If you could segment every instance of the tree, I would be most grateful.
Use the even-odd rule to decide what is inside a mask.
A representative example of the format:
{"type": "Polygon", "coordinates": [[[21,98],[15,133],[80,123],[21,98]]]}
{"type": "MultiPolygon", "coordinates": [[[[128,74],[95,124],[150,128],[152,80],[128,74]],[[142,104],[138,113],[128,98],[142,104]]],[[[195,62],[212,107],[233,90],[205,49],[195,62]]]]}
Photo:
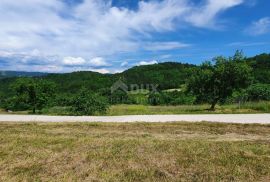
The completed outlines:
{"type": "Polygon", "coordinates": [[[34,114],[35,112],[36,114],[36,109],[41,109],[46,105],[48,104],[49,100],[53,98],[54,96],[55,89],[56,87],[54,83],[46,80],[41,79],[25,78],[19,78],[12,84],[12,88],[15,92],[15,97],[13,97],[13,103],[17,103],[20,105],[14,106],[18,109],[27,109],[31,108],[34,114]],[[23,106],[23,108],[18,107],[19,106],[23,106]]]}
{"type": "Polygon", "coordinates": [[[195,95],[197,102],[206,102],[211,104],[210,110],[215,110],[215,107],[218,102],[223,101],[227,98],[232,95],[233,91],[235,91],[246,88],[250,85],[252,79],[251,74],[252,69],[247,64],[243,55],[241,51],[237,51],[233,57],[229,58],[221,57],[217,57],[213,59],[214,65],[210,62],[206,62],[201,65],[198,69],[194,69],[193,73],[191,77],[188,81],[187,86],[188,91],[195,95]]]}
{"type": "Polygon", "coordinates": [[[106,98],[103,97],[97,94],[94,94],[90,92],[85,88],[82,88],[79,92],[74,98],[72,105],[71,105],[73,113],[76,115],[93,115],[96,113],[103,113],[107,110],[109,105],[106,99],[106,98]]]}

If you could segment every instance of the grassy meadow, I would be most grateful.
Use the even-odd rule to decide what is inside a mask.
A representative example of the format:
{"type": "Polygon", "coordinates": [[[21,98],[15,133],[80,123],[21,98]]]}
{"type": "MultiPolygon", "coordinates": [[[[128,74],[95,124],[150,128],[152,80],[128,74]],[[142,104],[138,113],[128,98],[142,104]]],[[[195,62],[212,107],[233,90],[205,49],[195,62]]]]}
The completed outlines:
{"type": "Polygon", "coordinates": [[[140,114],[144,115],[153,114],[153,115],[158,114],[235,114],[262,113],[269,113],[270,111],[270,102],[258,102],[256,103],[246,103],[240,106],[236,104],[228,105],[217,106],[216,110],[214,111],[209,111],[209,105],[190,105],[168,106],[160,106],[138,105],[114,105],[110,107],[107,113],[107,115],[140,115],[140,114]]]}
{"type": "MultiPolygon", "coordinates": [[[[160,106],[138,105],[113,105],[109,108],[107,112],[103,114],[98,114],[101,115],[113,116],[122,115],[147,115],[152,114],[150,115],[163,114],[244,114],[249,113],[247,114],[254,113],[270,113],[270,102],[250,102],[242,104],[239,109],[239,105],[237,104],[226,105],[218,106],[215,111],[209,111],[209,105],[190,105],[168,106],[160,106]]],[[[69,115],[68,107],[54,107],[50,108],[42,109],[41,114],[56,115],[69,115]]]]}
{"type": "Polygon", "coordinates": [[[270,181],[270,125],[250,125],[202,123],[113,123],[0,123],[0,181],[270,181]]]}

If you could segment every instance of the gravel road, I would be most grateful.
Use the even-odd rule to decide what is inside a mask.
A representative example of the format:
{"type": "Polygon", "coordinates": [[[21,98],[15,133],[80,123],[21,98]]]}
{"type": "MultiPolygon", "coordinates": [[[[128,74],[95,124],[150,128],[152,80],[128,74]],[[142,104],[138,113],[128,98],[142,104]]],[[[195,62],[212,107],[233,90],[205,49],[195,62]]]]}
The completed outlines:
{"type": "Polygon", "coordinates": [[[140,115],[118,116],[56,116],[34,115],[0,115],[0,122],[175,122],[180,121],[195,122],[207,121],[211,122],[234,123],[253,123],[266,124],[270,124],[270,114],[202,114],[200,115],[140,115]]]}

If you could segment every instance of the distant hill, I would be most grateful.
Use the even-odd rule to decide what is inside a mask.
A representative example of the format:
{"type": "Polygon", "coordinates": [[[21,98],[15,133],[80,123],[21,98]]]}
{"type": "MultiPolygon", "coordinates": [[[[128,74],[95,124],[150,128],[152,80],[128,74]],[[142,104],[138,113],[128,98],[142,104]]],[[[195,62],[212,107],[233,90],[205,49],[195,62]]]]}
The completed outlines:
{"type": "Polygon", "coordinates": [[[137,66],[127,70],[120,74],[118,75],[125,79],[123,80],[129,84],[158,84],[160,89],[167,89],[178,88],[183,84],[184,84],[190,73],[190,68],[193,68],[197,66],[190,64],[186,64],[174,62],[166,62],[164,63],[155,64],[153,65],[137,66]]]}
{"type": "MultiPolygon", "coordinates": [[[[11,83],[18,77],[40,77],[55,82],[58,86],[58,93],[70,93],[72,94],[79,90],[81,87],[85,87],[90,90],[97,92],[103,91],[108,92],[113,83],[120,79],[129,85],[132,84],[144,85],[149,84],[158,84],[161,90],[180,88],[185,82],[189,77],[192,73],[191,69],[196,69],[197,65],[179,63],[175,62],[168,62],[151,65],[136,66],[127,70],[122,73],[112,74],[103,74],[89,71],[85,71],[61,74],[52,74],[32,72],[18,72],[8,71],[0,73],[0,96],[3,95],[11,94],[9,90],[10,83],[11,83]]],[[[255,79],[255,82],[264,83],[270,83],[270,54],[262,54],[247,59],[248,64],[253,68],[253,75],[255,79]]]]}
{"type": "Polygon", "coordinates": [[[256,80],[261,83],[265,83],[270,84],[270,54],[261,54],[247,59],[247,61],[249,64],[253,69],[254,76],[255,80],[256,80]]]}
{"type": "Polygon", "coordinates": [[[74,93],[75,92],[82,87],[84,87],[90,90],[95,91],[96,91],[103,88],[110,88],[110,87],[113,83],[113,82],[117,80],[112,74],[103,74],[95,72],[87,71],[81,71],[79,72],[68,73],[62,74],[50,74],[44,77],[43,78],[47,79],[56,83],[57,83],[60,92],[74,93]]]}
{"type": "Polygon", "coordinates": [[[34,72],[30,72],[14,71],[1,71],[0,69],[0,79],[3,78],[18,77],[29,77],[44,76],[48,74],[49,73],[34,72]]]}
{"type": "Polygon", "coordinates": [[[168,63],[163,63],[151,65],[141,66],[137,66],[127,70],[122,73],[114,74],[103,74],[94,72],[84,71],[80,72],[76,72],[64,74],[50,74],[44,77],[45,78],[55,82],[59,85],[59,89],[63,92],[68,92],[72,93],[82,87],[82,86],[94,91],[102,89],[110,89],[114,82],[120,79],[128,85],[133,84],[143,85],[150,84],[156,84],[160,85],[160,89],[164,89],[179,88],[185,81],[188,77],[189,72],[189,68],[195,67],[194,65],[178,63],[170,62],[166,62],[168,63]]]}

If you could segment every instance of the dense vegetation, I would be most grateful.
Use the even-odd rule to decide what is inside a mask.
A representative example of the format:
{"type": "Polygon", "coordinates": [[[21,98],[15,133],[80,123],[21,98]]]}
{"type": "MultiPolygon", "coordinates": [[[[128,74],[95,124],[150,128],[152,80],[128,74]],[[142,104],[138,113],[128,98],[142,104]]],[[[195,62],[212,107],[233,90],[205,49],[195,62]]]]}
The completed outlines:
{"type": "Polygon", "coordinates": [[[3,78],[18,77],[30,77],[39,76],[43,76],[47,75],[47,73],[35,72],[30,72],[14,71],[0,71],[0,79],[3,78]]]}
{"type": "Polygon", "coordinates": [[[163,90],[168,89],[177,88],[184,84],[186,80],[191,73],[191,68],[197,67],[195,65],[178,63],[172,62],[167,62],[165,63],[157,64],[153,65],[139,66],[134,67],[126,71],[119,75],[128,84],[126,85],[134,84],[143,85],[146,89],[146,84],[157,84],[159,85],[159,89],[163,90]]]}
{"type": "Polygon", "coordinates": [[[251,73],[251,68],[244,60],[244,58],[240,52],[236,52],[236,54],[231,58],[218,57],[213,60],[214,64],[210,62],[206,62],[202,64],[202,66],[198,69],[194,71],[187,83],[188,89],[192,94],[196,96],[196,101],[204,103],[204,102],[212,104],[210,110],[215,110],[215,105],[219,102],[225,101],[228,97],[232,96],[233,92],[238,91],[242,89],[246,89],[252,82],[251,73]]]}
{"type": "Polygon", "coordinates": [[[204,63],[199,66],[173,62],[169,62],[151,65],[137,66],[117,74],[102,74],[94,72],[77,72],[62,74],[50,74],[46,75],[41,73],[24,75],[12,73],[15,77],[8,75],[0,78],[0,107],[12,110],[33,110],[54,107],[64,107],[69,108],[69,112],[73,114],[92,114],[96,112],[103,112],[108,108],[108,104],[133,104],[156,105],[189,105],[199,103],[210,103],[213,107],[218,103],[231,103],[251,101],[270,101],[270,54],[263,54],[250,58],[245,58],[239,51],[231,58],[217,57],[211,62],[204,63]],[[32,82],[32,86],[38,95],[42,95],[46,99],[31,101],[32,96],[30,94],[26,84],[25,90],[19,92],[14,85],[21,88],[20,83],[32,82]],[[83,98],[78,95],[83,88],[89,92],[83,99],[90,102],[79,101],[87,106],[92,104],[95,99],[96,103],[95,110],[87,110],[81,112],[83,106],[76,105],[75,101],[83,98]],[[120,80],[127,85],[128,92],[121,89],[111,92],[111,85],[120,80]],[[40,85],[48,84],[53,85],[48,99],[45,90],[40,89],[40,85]],[[159,85],[154,91],[150,85],[159,85]],[[134,88],[131,84],[136,84],[136,88],[138,92],[134,92],[134,88]],[[29,76],[33,79],[22,78],[22,76],[29,76]],[[74,109],[76,106],[79,110],[74,109]],[[19,80],[16,76],[20,77],[19,80]]]}

